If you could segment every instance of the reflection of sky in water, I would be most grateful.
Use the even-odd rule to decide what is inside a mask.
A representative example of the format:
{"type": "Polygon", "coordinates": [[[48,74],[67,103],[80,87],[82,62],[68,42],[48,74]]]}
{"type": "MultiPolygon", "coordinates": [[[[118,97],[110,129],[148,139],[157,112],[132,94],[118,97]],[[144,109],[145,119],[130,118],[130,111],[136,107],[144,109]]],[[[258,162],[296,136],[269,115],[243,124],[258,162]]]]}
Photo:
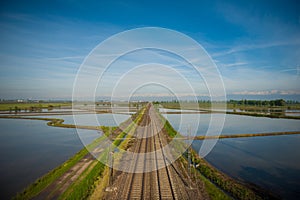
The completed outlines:
{"type": "MultiPolygon", "coordinates": [[[[105,114],[95,114],[97,115],[91,114],[80,114],[76,115],[76,123],[77,125],[98,126],[103,126],[101,125],[108,126],[116,126],[121,123],[128,119],[131,115],[119,114],[103,113],[105,114]],[[96,116],[97,118],[94,117],[96,116]]],[[[89,144],[98,137],[102,133],[96,132],[94,133],[96,134],[88,135],[86,134],[86,130],[82,129],[78,129],[74,131],[77,133],[81,141],[84,145],[88,145],[89,144]]],[[[57,118],[62,119],[64,120],[64,124],[75,124],[74,121],[74,117],[71,115],[53,115],[49,116],[35,116],[33,117],[48,118],[57,118]]]]}
{"type": "Polygon", "coordinates": [[[192,110],[187,110],[181,109],[183,110],[179,109],[174,109],[160,108],[159,111],[162,112],[204,112],[206,111],[192,110]]]}
{"type": "MultiPolygon", "coordinates": [[[[249,133],[275,132],[286,131],[300,131],[300,124],[298,120],[284,119],[275,119],[259,117],[244,116],[238,115],[226,115],[225,122],[222,133],[224,135],[230,134],[249,133]]],[[[197,119],[200,115],[200,122],[199,126],[197,130],[197,135],[202,135],[206,134],[210,120],[211,114],[181,114],[183,115],[177,114],[171,114],[167,115],[163,115],[169,120],[173,127],[184,135],[185,135],[188,126],[192,126],[192,129],[196,129],[197,123],[197,119]],[[184,117],[184,119],[180,129],[180,119],[184,117]]],[[[212,114],[218,122],[218,119],[222,120],[223,114],[212,114]]]]}
{"type": "MultiPolygon", "coordinates": [[[[1,175],[0,184],[1,185],[0,192],[2,199],[8,199],[13,195],[34,181],[38,178],[67,160],[77,152],[83,148],[83,146],[77,134],[75,129],[51,127],[47,126],[45,121],[10,119],[0,119],[1,132],[0,137],[1,142],[0,149],[0,177],[1,175]]],[[[86,141],[91,141],[100,134],[95,131],[91,130],[83,130],[81,137],[86,141]]]]}
{"type": "Polygon", "coordinates": [[[300,112],[296,112],[298,113],[285,113],[286,116],[300,116],[300,112]]]}
{"type": "MultiPolygon", "coordinates": [[[[236,178],[241,179],[247,182],[251,182],[269,190],[278,192],[282,197],[289,199],[299,199],[300,195],[298,192],[300,185],[300,135],[288,135],[284,136],[257,137],[249,138],[243,138],[225,139],[219,140],[217,144],[211,152],[207,155],[205,159],[220,170],[236,178]]],[[[193,145],[198,151],[202,141],[194,141],[193,145]]]]}
{"type": "MultiPolygon", "coordinates": [[[[211,152],[206,156],[206,160],[219,169],[232,177],[256,184],[272,191],[276,191],[285,198],[290,199],[300,199],[300,194],[297,193],[300,187],[300,135],[288,135],[284,136],[277,136],[261,137],[243,138],[225,139],[219,140],[217,144],[211,152]]],[[[222,134],[255,133],[289,131],[300,131],[300,124],[298,120],[284,119],[276,119],[235,115],[226,115],[226,118],[222,134]]],[[[186,119],[181,123],[181,127],[193,126],[196,127],[195,122],[199,114],[170,114],[165,115],[175,129],[179,130],[181,117],[186,119]]],[[[206,133],[210,120],[211,114],[200,114],[200,123],[197,134],[202,135],[206,133]]],[[[193,145],[198,151],[203,141],[194,141],[193,145]]],[[[222,117],[222,114],[213,114],[217,119],[222,117]]],[[[186,134],[186,129],[182,129],[182,134],[186,134]]]]}
{"type": "MultiPolygon", "coordinates": [[[[130,117],[130,115],[122,114],[117,114],[105,113],[103,114],[96,114],[97,118],[97,120],[95,119],[95,115],[93,114],[80,114],[76,115],[76,121],[78,125],[82,125],[99,126],[103,125],[106,126],[116,126],[120,123],[124,122],[126,120],[130,117]]],[[[48,115],[50,116],[44,115],[46,116],[34,116],[32,117],[47,118],[57,118],[65,120],[64,123],[65,124],[74,124],[74,119],[72,115],[48,115]]],[[[32,116],[27,116],[30,117],[32,116]]]]}
{"type": "MultiPolygon", "coordinates": [[[[77,133],[76,129],[52,127],[47,126],[45,121],[9,119],[0,119],[0,124],[1,130],[0,139],[2,143],[0,146],[0,177],[1,175],[0,183],[2,187],[0,189],[1,197],[5,199],[9,199],[16,193],[43,175],[71,157],[77,152],[83,148],[83,143],[87,145],[102,134],[93,130],[81,130],[77,133]]],[[[115,126],[129,118],[130,115],[115,114],[116,119],[114,119],[112,114],[97,114],[97,118],[101,125],[110,126],[115,126]]],[[[78,115],[79,121],[78,125],[91,125],[95,126],[99,125],[97,121],[93,120],[94,115],[90,114],[85,114],[83,115],[78,115]]],[[[56,118],[64,119],[66,124],[74,124],[73,115],[56,115],[54,116],[33,116],[33,117],[56,118]]]]}

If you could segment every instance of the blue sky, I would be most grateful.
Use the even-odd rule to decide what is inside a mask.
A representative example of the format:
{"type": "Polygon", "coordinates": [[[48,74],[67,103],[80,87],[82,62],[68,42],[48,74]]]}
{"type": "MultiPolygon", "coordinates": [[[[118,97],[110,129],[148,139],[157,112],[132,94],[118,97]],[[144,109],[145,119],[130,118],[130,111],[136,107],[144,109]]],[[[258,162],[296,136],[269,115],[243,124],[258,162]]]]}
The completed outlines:
{"type": "MultiPolygon", "coordinates": [[[[266,98],[279,97],[300,99],[300,3],[296,1],[154,1],[71,1],[1,1],[0,8],[0,98],[25,98],[42,99],[71,98],[73,82],[80,65],[92,49],[101,42],[112,35],[129,29],[152,26],[172,29],[183,33],[194,39],[202,45],[215,62],[218,67],[223,78],[227,94],[231,96],[257,98],[266,98]]],[[[99,96],[107,94],[100,91],[99,96]]],[[[199,89],[199,93],[205,93],[199,89]]],[[[163,94],[160,90],[159,94],[163,94]]]]}

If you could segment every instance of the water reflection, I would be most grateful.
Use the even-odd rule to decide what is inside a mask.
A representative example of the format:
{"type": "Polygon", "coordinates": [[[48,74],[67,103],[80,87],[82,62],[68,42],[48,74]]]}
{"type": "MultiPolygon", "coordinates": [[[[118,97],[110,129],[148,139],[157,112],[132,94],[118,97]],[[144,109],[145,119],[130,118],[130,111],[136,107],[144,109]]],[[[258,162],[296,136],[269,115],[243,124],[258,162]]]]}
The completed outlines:
{"type": "MultiPolygon", "coordinates": [[[[47,126],[45,121],[17,119],[0,119],[0,124],[1,130],[0,139],[1,143],[0,148],[0,189],[1,199],[9,199],[14,195],[43,175],[67,160],[77,152],[83,148],[82,140],[87,144],[91,142],[96,138],[100,136],[99,132],[92,130],[81,130],[79,136],[75,129],[52,127],[47,126]]],[[[96,116],[100,122],[101,120],[101,125],[112,126],[116,126],[117,125],[111,114],[101,114],[96,116]]],[[[38,117],[57,118],[61,118],[65,120],[65,123],[74,124],[73,117],[70,115],[62,115],[60,116],[40,116],[38,117]]],[[[90,124],[89,121],[91,115],[81,115],[83,121],[88,125],[96,126],[98,124],[90,124]]],[[[119,120],[126,120],[130,115],[118,115],[119,120]]]]}
{"type": "MultiPolygon", "coordinates": [[[[222,133],[224,135],[246,133],[260,133],[269,132],[300,131],[300,124],[298,120],[284,119],[278,119],[258,117],[247,116],[237,115],[231,115],[227,114],[225,120],[225,122],[222,133]]],[[[199,117],[199,114],[183,114],[186,120],[182,123],[180,128],[180,123],[181,115],[177,114],[170,114],[168,115],[164,115],[170,122],[176,130],[180,130],[181,134],[186,135],[186,131],[188,126],[195,126],[193,122],[199,117]]],[[[209,126],[210,118],[211,120],[211,115],[215,115],[215,119],[222,118],[224,114],[201,114],[200,117],[200,122],[199,126],[197,130],[197,135],[205,135],[209,126]]]]}
{"type": "MultiPolygon", "coordinates": [[[[286,135],[284,136],[278,136],[224,139],[219,140],[214,148],[205,158],[210,163],[218,169],[231,176],[242,181],[257,185],[263,188],[277,193],[285,199],[300,199],[300,195],[299,191],[300,185],[300,135],[286,135]]],[[[222,134],[255,133],[289,131],[300,131],[300,124],[298,120],[282,119],[276,119],[236,115],[227,115],[222,134]]],[[[206,114],[200,116],[200,125],[197,131],[198,136],[206,133],[210,119],[210,114],[206,114]]],[[[180,115],[172,114],[174,115],[165,115],[176,130],[178,130],[180,123],[180,115]]],[[[193,146],[198,152],[200,148],[202,141],[194,141],[193,146]]],[[[191,121],[195,120],[193,114],[186,114],[185,117],[189,117],[191,121]]],[[[221,114],[214,114],[220,117],[222,117],[221,114]]],[[[187,126],[190,124],[184,124],[181,126],[187,126]]],[[[181,132],[183,135],[187,132],[181,132]]]]}
{"type": "MultiPolygon", "coordinates": [[[[285,136],[257,137],[253,138],[240,138],[219,140],[214,149],[207,155],[205,159],[217,168],[227,174],[237,179],[254,184],[276,193],[286,199],[299,199],[300,195],[298,191],[300,187],[300,159],[299,161],[300,153],[300,135],[287,135],[285,136]]],[[[193,146],[197,151],[200,148],[202,141],[194,141],[193,146]]]]}

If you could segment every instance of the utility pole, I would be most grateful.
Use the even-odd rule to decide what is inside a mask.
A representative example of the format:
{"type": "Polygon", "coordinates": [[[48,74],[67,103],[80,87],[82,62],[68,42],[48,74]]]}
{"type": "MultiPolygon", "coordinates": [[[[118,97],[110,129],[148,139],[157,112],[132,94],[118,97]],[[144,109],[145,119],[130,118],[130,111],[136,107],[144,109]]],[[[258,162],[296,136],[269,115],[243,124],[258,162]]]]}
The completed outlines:
{"type": "MultiPolygon", "coordinates": [[[[113,183],[113,160],[114,150],[112,142],[109,148],[109,154],[108,152],[110,166],[109,179],[109,185],[112,185],[113,183]]],[[[112,131],[110,126],[109,128],[109,136],[111,143],[112,141],[112,131]]]]}
{"type": "MultiPolygon", "coordinates": [[[[190,188],[192,185],[192,181],[191,176],[192,178],[191,167],[191,151],[190,147],[191,149],[190,145],[187,150],[188,158],[188,170],[190,182],[190,188]]],[[[191,138],[191,130],[189,125],[187,129],[188,136],[188,140],[192,139],[191,138]]]]}
{"type": "Polygon", "coordinates": [[[113,161],[114,151],[113,149],[110,153],[111,156],[109,157],[111,157],[110,162],[110,167],[111,165],[110,170],[110,176],[109,180],[111,181],[109,181],[111,186],[113,183],[113,161]]]}
{"type": "Polygon", "coordinates": [[[114,151],[114,147],[112,143],[112,130],[110,126],[109,131],[109,136],[108,136],[110,140],[111,144],[109,146],[108,157],[108,161],[107,159],[109,166],[109,185],[106,189],[105,191],[110,192],[116,191],[116,188],[111,186],[113,185],[113,161],[114,151]]]}

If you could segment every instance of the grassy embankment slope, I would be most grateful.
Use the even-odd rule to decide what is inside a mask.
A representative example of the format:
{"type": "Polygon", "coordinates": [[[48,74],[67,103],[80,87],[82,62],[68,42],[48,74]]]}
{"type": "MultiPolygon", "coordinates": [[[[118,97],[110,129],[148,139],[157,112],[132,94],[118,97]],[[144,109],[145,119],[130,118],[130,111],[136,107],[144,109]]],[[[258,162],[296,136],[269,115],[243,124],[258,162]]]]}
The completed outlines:
{"type": "MultiPolygon", "coordinates": [[[[96,160],[94,165],[92,164],[90,168],[84,173],[61,195],[59,199],[101,199],[102,196],[105,189],[109,183],[109,168],[104,163],[107,161],[110,148],[107,148],[98,158],[101,162],[96,160]]],[[[140,122],[142,118],[144,109],[142,109],[139,113],[133,116],[133,122],[129,125],[128,125],[126,129],[116,136],[113,142],[112,146],[116,146],[120,149],[126,150],[130,141],[130,136],[129,132],[134,132],[136,127],[134,124],[140,122]]],[[[116,162],[116,160],[113,161],[116,162]]],[[[108,129],[110,128],[105,128],[108,129]]]]}
{"type": "MultiPolygon", "coordinates": [[[[196,177],[200,178],[204,182],[206,190],[210,196],[211,199],[231,199],[230,196],[236,199],[248,200],[253,199],[263,199],[260,194],[252,190],[243,184],[233,179],[222,173],[216,169],[208,163],[202,158],[193,150],[191,150],[191,157],[192,163],[198,167],[192,168],[192,171],[196,177]]],[[[171,138],[177,137],[181,137],[177,131],[175,131],[168,121],[161,116],[162,120],[166,120],[164,127],[165,131],[168,133],[171,138]]],[[[188,165],[187,160],[187,152],[181,158],[183,163],[187,166],[188,165]]],[[[268,195],[270,194],[262,194],[262,196],[268,195]]]]}
{"type": "MultiPolygon", "coordinates": [[[[216,185],[209,179],[197,171],[193,170],[193,173],[194,177],[189,177],[193,179],[193,181],[197,182],[197,179],[200,179],[203,183],[206,191],[209,196],[212,200],[217,200],[222,199],[227,200],[232,199],[229,195],[216,185]]],[[[171,140],[172,140],[172,147],[173,151],[177,151],[181,154],[183,152],[188,148],[186,143],[181,140],[175,140],[178,139],[184,139],[184,137],[182,136],[176,131],[174,129],[171,125],[168,120],[166,120],[159,112],[158,114],[164,126],[163,128],[166,134],[168,134],[169,138],[169,145],[171,140]],[[177,138],[174,140],[175,136],[177,138]]],[[[187,168],[188,167],[187,154],[184,154],[178,158],[185,168],[187,168]]],[[[205,163],[206,165],[206,163],[203,159],[203,163],[205,163]]],[[[208,169],[212,169],[214,168],[210,168],[208,169]]],[[[175,155],[173,156],[176,156],[176,152],[175,155]]]]}
{"type": "MultiPolygon", "coordinates": [[[[63,193],[58,199],[85,199],[92,195],[94,190],[97,189],[99,192],[99,184],[103,190],[107,184],[108,176],[106,172],[109,168],[103,164],[107,158],[109,152],[109,148],[106,148],[97,159],[104,161],[102,163],[95,159],[71,185],[63,193]]],[[[108,127],[84,126],[80,126],[80,128],[90,129],[97,130],[101,129],[105,135],[97,139],[85,148],[80,151],[67,161],[37,180],[26,188],[20,193],[15,196],[14,199],[30,199],[37,195],[49,185],[60,177],[71,168],[74,166],[90,152],[86,149],[92,150],[103,140],[111,134],[113,134],[118,129],[115,127],[108,127]]],[[[129,140],[123,140],[124,137],[135,128],[134,123],[139,123],[143,114],[143,108],[140,112],[132,116],[133,122],[125,130],[126,133],[122,132],[118,134],[113,142],[113,146],[122,146],[124,148],[129,144],[129,140]]],[[[51,126],[55,126],[67,128],[74,128],[76,125],[68,124],[62,124],[63,120],[62,119],[44,118],[32,118],[12,117],[15,118],[27,119],[36,120],[45,120],[50,122],[46,123],[51,126]]],[[[124,125],[128,120],[123,123],[124,125]]],[[[102,193],[97,193],[98,195],[102,193]]]]}
{"type": "MultiPolygon", "coordinates": [[[[89,153],[87,149],[87,148],[84,148],[68,160],[61,165],[56,168],[52,170],[42,177],[38,179],[32,184],[25,188],[22,192],[17,194],[13,199],[18,199],[22,200],[26,199],[30,199],[37,195],[38,194],[49,185],[54,181],[60,177],[67,171],[77,163],[84,157],[89,153]]],[[[91,144],[90,144],[88,148],[91,148],[97,144],[99,142],[105,138],[101,137],[97,139],[91,144]]]]}
{"type": "Polygon", "coordinates": [[[192,139],[196,140],[213,139],[219,139],[234,138],[251,137],[261,137],[272,136],[289,135],[293,135],[300,134],[300,131],[292,131],[288,132],[276,132],[264,133],[260,133],[242,134],[225,135],[215,136],[196,136],[192,139]]]}
{"type": "MultiPolygon", "coordinates": [[[[199,167],[192,169],[194,174],[204,182],[207,191],[212,199],[229,199],[227,193],[236,198],[241,199],[261,199],[258,195],[245,186],[230,178],[220,172],[207,163],[204,159],[200,158],[193,150],[192,155],[193,163],[199,167]]],[[[85,170],[79,178],[65,191],[61,197],[61,199],[69,198],[70,196],[75,195],[74,198],[79,196],[86,198],[90,196],[94,199],[101,197],[101,194],[108,184],[108,168],[100,162],[96,161],[91,164],[89,168],[85,170]]],[[[27,188],[21,193],[16,196],[16,199],[29,199],[37,194],[73,166],[89,152],[85,149],[83,149],[70,159],[38,180],[27,188]]],[[[115,139],[114,144],[116,146],[122,145],[122,149],[126,149],[131,141],[122,139],[127,136],[129,140],[131,136],[125,133],[134,128],[133,124],[130,124],[125,132],[121,132],[115,139]]],[[[46,123],[51,126],[56,126],[70,128],[74,128],[75,125],[62,124],[64,120],[49,118],[26,118],[24,119],[39,120],[46,120],[50,122],[46,123]]],[[[167,120],[163,127],[172,139],[177,133],[167,120]]],[[[136,122],[142,119],[143,112],[143,108],[139,113],[134,116],[136,122]]],[[[101,127],[106,136],[111,128],[106,127],[101,127]]],[[[81,126],[81,128],[92,129],[99,129],[100,127],[86,126],[81,126]]],[[[105,151],[99,159],[107,159],[107,155],[108,151],[105,151]]],[[[90,145],[92,146],[101,141],[103,139],[99,138],[90,145]]],[[[184,164],[187,165],[185,154],[181,159],[184,164]]],[[[12,117],[15,118],[23,118],[21,117],[12,117]]]]}

